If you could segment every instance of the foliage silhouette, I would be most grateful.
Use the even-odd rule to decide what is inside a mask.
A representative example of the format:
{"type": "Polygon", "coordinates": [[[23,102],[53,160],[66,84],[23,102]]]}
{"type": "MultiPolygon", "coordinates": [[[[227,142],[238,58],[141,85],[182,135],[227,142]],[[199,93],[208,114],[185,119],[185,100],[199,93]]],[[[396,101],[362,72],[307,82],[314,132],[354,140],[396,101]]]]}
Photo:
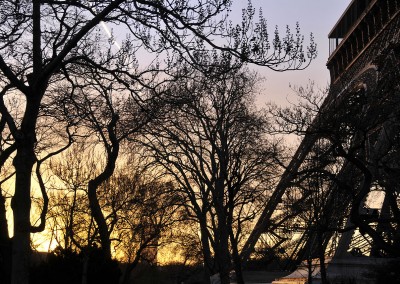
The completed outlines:
{"type": "MultiPolygon", "coordinates": [[[[46,259],[35,265],[34,263],[31,267],[30,278],[30,283],[37,284],[57,283],[60,284],[78,284],[82,283],[82,279],[83,255],[76,252],[70,249],[63,249],[58,247],[46,256],[46,259]]],[[[117,261],[107,259],[99,248],[91,248],[89,254],[88,284],[104,283],[117,284],[119,283],[119,278],[121,273],[117,261]]]]}

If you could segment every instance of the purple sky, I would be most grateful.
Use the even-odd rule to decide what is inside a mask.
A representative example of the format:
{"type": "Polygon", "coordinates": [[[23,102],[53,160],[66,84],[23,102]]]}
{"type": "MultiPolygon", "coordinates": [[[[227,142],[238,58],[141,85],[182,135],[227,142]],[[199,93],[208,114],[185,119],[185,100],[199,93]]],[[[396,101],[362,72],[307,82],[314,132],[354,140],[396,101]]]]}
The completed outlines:
{"type": "MultiPolygon", "coordinates": [[[[289,96],[294,94],[289,87],[289,84],[300,86],[306,86],[311,79],[321,88],[326,87],[329,83],[329,73],[326,67],[326,63],[328,58],[328,34],[351,1],[352,0],[252,0],[253,6],[257,9],[262,6],[264,16],[268,22],[270,33],[274,30],[276,24],[283,35],[288,24],[293,31],[297,22],[300,23],[301,30],[307,40],[311,31],[314,35],[318,48],[318,58],[304,71],[279,72],[274,72],[266,68],[257,68],[257,70],[266,80],[262,86],[262,93],[259,97],[258,101],[261,107],[266,102],[273,101],[279,104],[283,104],[287,103],[287,98],[292,101],[289,96]]],[[[247,5],[247,0],[234,0],[234,12],[239,11],[247,5]]]]}
{"type": "MultiPolygon", "coordinates": [[[[324,88],[328,86],[329,82],[329,73],[326,67],[326,63],[328,58],[328,34],[351,1],[352,0],[252,0],[253,5],[256,10],[255,21],[258,21],[258,8],[262,8],[264,16],[267,20],[270,34],[273,34],[276,24],[278,27],[282,37],[285,33],[287,24],[294,32],[297,21],[300,24],[301,32],[305,37],[306,45],[311,32],[314,34],[314,39],[317,44],[318,56],[316,60],[312,62],[308,68],[302,71],[276,72],[266,68],[251,66],[251,68],[256,69],[265,80],[261,85],[261,93],[257,98],[257,102],[261,108],[267,102],[272,101],[280,105],[287,104],[288,100],[293,101],[295,98],[293,91],[289,88],[289,84],[296,86],[306,86],[310,80],[314,81],[317,86],[324,88]]],[[[247,7],[248,0],[233,0],[232,13],[230,17],[233,22],[240,21],[242,9],[247,7]]],[[[121,42],[124,37],[119,27],[115,27],[114,31],[117,35],[117,42],[121,42]]]]}

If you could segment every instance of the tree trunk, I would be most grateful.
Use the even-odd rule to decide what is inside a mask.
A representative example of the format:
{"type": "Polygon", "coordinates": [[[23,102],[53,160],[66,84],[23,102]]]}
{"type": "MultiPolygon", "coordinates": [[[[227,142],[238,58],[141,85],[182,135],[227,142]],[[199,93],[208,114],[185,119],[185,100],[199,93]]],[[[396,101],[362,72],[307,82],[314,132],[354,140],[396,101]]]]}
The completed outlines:
{"type": "Polygon", "coordinates": [[[11,267],[11,241],[9,237],[8,230],[8,226],[6,216],[5,198],[3,196],[0,191],[0,279],[3,281],[0,283],[9,284],[11,281],[10,277],[11,267]]]}
{"type": "Polygon", "coordinates": [[[27,76],[29,88],[25,90],[26,104],[24,116],[21,123],[20,130],[13,130],[13,135],[16,145],[16,154],[14,158],[13,163],[15,170],[15,191],[11,203],[13,214],[14,235],[12,241],[12,257],[11,284],[29,284],[29,279],[30,257],[31,253],[30,244],[30,235],[31,227],[30,220],[31,198],[31,177],[33,165],[36,161],[36,156],[34,151],[36,140],[36,124],[39,112],[40,104],[47,86],[47,79],[39,76],[42,70],[41,37],[41,25],[40,21],[41,17],[41,4],[39,0],[33,0],[32,5],[32,47],[33,67],[32,73],[27,76]]]}
{"type": "Polygon", "coordinates": [[[242,268],[240,260],[240,257],[236,257],[235,255],[234,260],[234,267],[236,279],[236,283],[239,284],[245,284],[243,276],[242,268]]]}
{"type": "Polygon", "coordinates": [[[65,249],[71,249],[72,245],[72,240],[74,236],[73,231],[74,220],[75,208],[77,200],[77,190],[78,189],[74,188],[74,192],[73,199],[69,213],[68,222],[65,234],[65,249]]]}
{"type": "Polygon", "coordinates": [[[97,191],[98,185],[97,187],[91,179],[88,186],[88,197],[92,216],[94,219],[98,227],[100,238],[102,249],[104,256],[107,260],[111,260],[111,243],[107,224],[105,218],[98,201],[97,195],[97,191]]]}
{"type": "Polygon", "coordinates": [[[24,139],[25,141],[19,145],[16,156],[14,160],[14,165],[16,173],[15,189],[15,193],[12,199],[12,207],[14,219],[14,234],[12,244],[12,284],[22,284],[29,283],[30,249],[30,218],[31,200],[30,196],[31,182],[31,172],[35,159],[35,155],[33,151],[34,145],[30,140],[28,134],[28,139],[24,139]]]}
{"type": "MultiPolygon", "coordinates": [[[[29,283],[30,255],[31,257],[30,241],[31,225],[30,221],[31,199],[31,182],[32,170],[36,160],[36,156],[34,151],[36,140],[36,124],[39,112],[40,102],[44,94],[44,87],[47,82],[40,82],[44,85],[37,84],[35,89],[30,89],[30,93],[26,95],[26,108],[19,132],[13,133],[16,143],[16,154],[13,161],[13,165],[15,169],[15,192],[11,202],[11,206],[13,211],[14,231],[14,235],[12,241],[12,270],[11,274],[12,284],[25,284],[29,283]]],[[[32,82],[36,82],[35,76],[32,76],[32,82]]],[[[34,10],[39,9],[38,1],[34,10]]]]}
{"type": "Polygon", "coordinates": [[[0,190],[0,245],[2,245],[4,243],[9,241],[8,224],[6,216],[6,210],[5,201],[6,201],[0,190]]]}
{"type": "Polygon", "coordinates": [[[88,274],[89,262],[90,258],[88,253],[87,255],[85,252],[83,259],[82,268],[82,284],[87,284],[88,282],[88,274]]]}
{"type": "Polygon", "coordinates": [[[228,186],[228,207],[229,209],[227,219],[227,227],[229,231],[229,235],[231,246],[232,253],[232,257],[234,268],[235,273],[236,283],[240,284],[244,284],[244,282],[242,270],[242,264],[240,255],[238,249],[238,244],[237,239],[233,230],[233,217],[235,205],[235,196],[234,191],[232,187],[228,186]]]}
{"type": "Polygon", "coordinates": [[[232,253],[235,273],[236,275],[236,283],[239,284],[243,284],[245,283],[243,277],[241,259],[238,250],[238,245],[233,233],[232,228],[229,228],[230,232],[230,236],[232,249],[232,253]]]}
{"type": "Polygon", "coordinates": [[[107,162],[102,172],[97,176],[93,179],[89,181],[88,188],[88,196],[91,213],[98,227],[99,231],[100,239],[104,256],[106,260],[111,260],[111,246],[110,233],[108,230],[108,226],[101,208],[97,196],[97,190],[102,183],[106,181],[113,175],[116,163],[119,153],[119,141],[116,135],[116,124],[119,119],[118,115],[114,114],[110,122],[107,126],[107,132],[110,139],[111,145],[109,145],[105,142],[105,147],[107,151],[107,162]]]}
{"type": "Polygon", "coordinates": [[[221,284],[229,284],[230,280],[229,278],[230,266],[229,240],[229,235],[227,225],[227,217],[224,208],[224,180],[221,176],[216,182],[215,194],[214,201],[215,208],[217,213],[218,223],[218,227],[217,231],[218,235],[216,239],[217,247],[215,250],[215,255],[217,263],[219,267],[219,271],[221,280],[221,284]]]}
{"type": "Polygon", "coordinates": [[[215,273],[214,268],[213,270],[214,264],[211,255],[211,251],[210,249],[208,235],[207,226],[205,218],[201,218],[200,221],[200,229],[201,239],[202,249],[204,261],[205,283],[210,283],[210,277],[215,273]]]}

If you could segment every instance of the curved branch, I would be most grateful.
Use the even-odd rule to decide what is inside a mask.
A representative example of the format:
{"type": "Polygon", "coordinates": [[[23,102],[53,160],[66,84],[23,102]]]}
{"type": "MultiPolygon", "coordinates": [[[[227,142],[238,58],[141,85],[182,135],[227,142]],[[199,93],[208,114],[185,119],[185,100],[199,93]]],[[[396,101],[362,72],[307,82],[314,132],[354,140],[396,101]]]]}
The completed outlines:
{"type": "Polygon", "coordinates": [[[73,139],[71,133],[70,135],[69,127],[67,127],[68,139],[69,137],[68,143],[64,146],[57,150],[51,153],[50,153],[43,158],[37,161],[36,168],[35,172],[38,179],[38,181],[41,193],[43,200],[43,207],[40,216],[40,224],[37,226],[31,226],[30,228],[30,232],[33,233],[41,232],[45,229],[47,210],[48,212],[48,207],[49,199],[47,194],[46,187],[41,174],[40,171],[40,167],[44,161],[45,162],[48,159],[62,152],[68,148],[73,143],[73,139]]]}

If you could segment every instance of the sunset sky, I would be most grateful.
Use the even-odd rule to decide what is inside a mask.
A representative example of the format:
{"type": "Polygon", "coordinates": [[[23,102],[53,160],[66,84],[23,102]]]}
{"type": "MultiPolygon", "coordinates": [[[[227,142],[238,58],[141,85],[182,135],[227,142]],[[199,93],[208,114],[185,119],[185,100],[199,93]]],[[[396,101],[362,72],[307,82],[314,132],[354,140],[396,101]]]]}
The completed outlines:
{"type": "MultiPolygon", "coordinates": [[[[268,69],[259,67],[256,69],[266,80],[262,86],[261,94],[258,99],[260,108],[268,101],[272,101],[278,104],[286,104],[288,100],[294,99],[293,93],[289,87],[289,84],[300,86],[305,86],[311,80],[321,87],[327,86],[329,82],[329,73],[326,67],[328,55],[328,34],[348,5],[352,0],[253,0],[253,5],[257,10],[262,7],[264,15],[268,22],[270,33],[273,33],[276,24],[283,35],[288,24],[293,31],[297,22],[300,23],[301,30],[308,42],[309,34],[313,32],[318,48],[318,57],[305,71],[275,72],[268,69]]],[[[239,19],[241,13],[241,9],[247,7],[247,0],[234,0],[233,13],[233,17],[239,19]]],[[[54,243],[50,245],[48,241],[41,242],[42,235],[36,234],[34,237],[41,250],[47,250],[48,246],[57,245],[54,243]]],[[[12,224],[11,210],[8,214],[9,225],[12,226],[12,224]]]]}

